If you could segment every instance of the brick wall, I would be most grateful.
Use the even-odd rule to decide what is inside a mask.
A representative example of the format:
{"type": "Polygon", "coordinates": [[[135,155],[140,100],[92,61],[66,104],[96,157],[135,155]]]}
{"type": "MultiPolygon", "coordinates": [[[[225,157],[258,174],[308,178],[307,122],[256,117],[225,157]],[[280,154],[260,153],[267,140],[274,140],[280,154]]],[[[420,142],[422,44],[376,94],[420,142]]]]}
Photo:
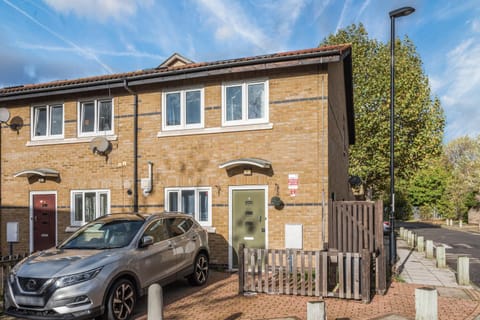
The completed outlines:
{"type": "MultiPolygon", "coordinates": [[[[268,186],[267,200],[278,194],[286,204],[282,211],[270,205],[268,212],[268,247],[283,248],[285,223],[302,223],[304,249],[320,248],[326,236],[322,232],[322,218],[327,216],[327,200],[332,188],[340,193],[346,190],[344,177],[348,159],[336,148],[341,142],[336,136],[341,134],[341,130],[330,130],[334,115],[345,121],[345,106],[338,86],[343,87],[343,79],[331,81],[324,67],[298,67],[294,69],[281,69],[274,72],[255,72],[236,74],[224,78],[216,77],[179,81],[161,86],[137,88],[139,94],[138,119],[138,159],[139,179],[148,177],[148,161],[153,162],[153,190],[147,198],[139,194],[140,212],[163,211],[165,187],[179,187],[206,186],[212,188],[213,223],[216,233],[210,236],[213,263],[227,264],[229,186],[256,185],[268,186]],[[161,135],[161,90],[199,86],[204,87],[205,103],[205,128],[221,128],[221,86],[223,82],[256,78],[269,80],[269,118],[274,128],[263,130],[175,136],[161,135]],[[273,175],[269,176],[255,170],[251,176],[238,175],[230,176],[218,165],[229,160],[255,156],[272,162],[273,175]],[[295,197],[288,195],[288,173],[299,174],[299,188],[295,197]],[[336,94],[337,99],[330,100],[329,91],[336,94]],[[334,143],[335,149],[328,148],[328,143],[334,143]]],[[[8,106],[12,116],[21,116],[26,124],[18,134],[3,126],[1,134],[2,166],[1,170],[2,186],[2,235],[7,221],[20,221],[21,244],[15,245],[18,251],[28,250],[29,214],[29,196],[31,191],[56,191],[58,211],[58,241],[69,235],[64,230],[70,223],[70,191],[76,189],[110,189],[112,213],[131,211],[134,198],[126,193],[133,187],[133,96],[123,91],[105,91],[104,95],[96,95],[90,98],[114,97],[116,139],[112,141],[112,150],[108,157],[94,155],[89,149],[89,141],[77,142],[77,103],[81,96],[64,97],[65,127],[65,141],[73,143],[30,145],[30,110],[31,102],[16,106],[8,106]],[[60,172],[61,182],[30,183],[24,178],[13,178],[14,172],[39,167],[54,168],[60,172]]],[[[1,242],[2,254],[9,248],[3,236],[1,242]]]]}

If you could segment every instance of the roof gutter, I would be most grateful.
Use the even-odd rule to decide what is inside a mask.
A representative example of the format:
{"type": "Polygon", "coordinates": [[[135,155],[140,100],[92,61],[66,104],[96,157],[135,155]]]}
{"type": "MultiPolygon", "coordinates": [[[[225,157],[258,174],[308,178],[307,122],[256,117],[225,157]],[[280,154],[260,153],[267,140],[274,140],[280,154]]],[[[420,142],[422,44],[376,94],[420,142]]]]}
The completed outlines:
{"type": "Polygon", "coordinates": [[[308,64],[321,64],[331,62],[339,62],[343,57],[343,51],[339,50],[330,50],[328,51],[316,52],[297,55],[268,57],[242,61],[233,61],[196,67],[157,72],[135,76],[126,77],[115,79],[100,80],[95,82],[80,83],[56,87],[40,88],[3,94],[0,94],[0,102],[15,101],[15,100],[36,98],[54,95],[59,95],[77,93],[106,89],[107,90],[118,88],[125,88],[125,81],[129,81],[131,85],[137,85],[157,83],[174,80],[170,78],[180,74],[184,78],[188,78],[189,74],[199,73],[229,68],[247,66],[288,61],[321,58],[317,61],[312,61],[308,64]]]}

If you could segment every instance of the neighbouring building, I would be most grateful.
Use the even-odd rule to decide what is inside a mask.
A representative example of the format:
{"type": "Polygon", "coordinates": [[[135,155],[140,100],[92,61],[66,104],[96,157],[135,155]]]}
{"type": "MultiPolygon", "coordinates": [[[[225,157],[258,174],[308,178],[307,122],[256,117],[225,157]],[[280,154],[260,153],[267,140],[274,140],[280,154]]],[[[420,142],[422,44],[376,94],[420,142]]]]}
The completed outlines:
{"type": "Polygon", "coordinates": [[[183,211],[192,214],[209,232],[209,240],[212,251],[211,263],[235,268],[237,262],[236,251],[240,242],[252,247],[320,249],[327,243],[328,204],[332,199],[345,200],[354,199],[348,181],[348,151],[355,138],[352,84],[351,45],[339,45],[197,64],[175,53],[158,67],[146,70],[19,86],[0,89],[1,151],[0,181],[1,203],[1,254],[38,251],[57,244],[80,226],[100,215],[127,212],[183,211]]]}

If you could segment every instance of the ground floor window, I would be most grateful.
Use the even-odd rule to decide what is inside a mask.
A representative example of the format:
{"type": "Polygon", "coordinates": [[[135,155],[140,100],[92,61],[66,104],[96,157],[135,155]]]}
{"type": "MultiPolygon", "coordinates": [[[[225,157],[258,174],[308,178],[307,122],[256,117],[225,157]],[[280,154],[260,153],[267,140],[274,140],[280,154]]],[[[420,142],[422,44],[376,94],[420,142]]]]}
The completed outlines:
{"type": "Polygon", "coordinates": [[[202,226],[211,226],[211,188],[204,187],[190,188],[185,188],[165,188],[165,207],[167,211],[180,211],[192,215],[202,226]]]}
{"type": "Polygon", "coordinates": [[[71,225],[82,225],[96,218],[110,213],[110,190],[75,190],[71,192],[71,225]]]}

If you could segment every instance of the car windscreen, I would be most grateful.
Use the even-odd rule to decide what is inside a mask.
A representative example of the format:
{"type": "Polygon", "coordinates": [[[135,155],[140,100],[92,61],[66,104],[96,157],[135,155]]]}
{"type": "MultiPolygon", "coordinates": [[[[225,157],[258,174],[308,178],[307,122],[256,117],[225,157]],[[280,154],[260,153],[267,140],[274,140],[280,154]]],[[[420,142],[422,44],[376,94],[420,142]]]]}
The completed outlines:
{"type": "Polygon", "coordinates": [[[125,247],[129,244],[137,233],[139,229],[143,224],[143,221],[133,220],[115,220],[111,221],[98,221],[91,223],[79,230],[58,247],[64,249],[105,249],[125,247]]]}

